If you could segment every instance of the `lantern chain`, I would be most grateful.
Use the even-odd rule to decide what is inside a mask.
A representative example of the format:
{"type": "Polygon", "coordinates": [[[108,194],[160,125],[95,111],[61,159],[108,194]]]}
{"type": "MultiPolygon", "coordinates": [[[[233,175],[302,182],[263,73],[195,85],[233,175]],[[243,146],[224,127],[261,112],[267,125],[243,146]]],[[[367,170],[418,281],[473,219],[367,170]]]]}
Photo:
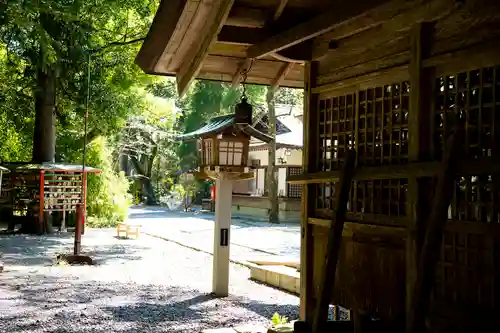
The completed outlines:
{"type": "Polygon", "coordinates": [[[243,78],[242,79],[243,92],[242,93],[242,99],[246,99],[246,82],[248,74],[250,70],[251,69],[255,59],[251,58],[253,59],[250,59],[250,63],[248,67],[244,68],[243,69],[241,73],[243,78]]]}

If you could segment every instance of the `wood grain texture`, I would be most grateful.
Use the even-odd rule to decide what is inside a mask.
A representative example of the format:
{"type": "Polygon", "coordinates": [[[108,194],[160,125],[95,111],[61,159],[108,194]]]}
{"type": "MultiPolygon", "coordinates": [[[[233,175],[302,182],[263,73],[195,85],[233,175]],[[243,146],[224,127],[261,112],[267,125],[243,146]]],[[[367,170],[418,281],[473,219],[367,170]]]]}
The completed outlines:
{"type": "Polygon", "coordinates": [[[216,39],[226,19],[233,4],[234,0],[217,0],[206,4],[203,2],[199,5],[207,11],[205,28],[203,29],[199,44],[193,45],[189,53],[185,58],[184,62],[179,69],[176,76],[179,96],[183,96],[190,83],[192,82],[199,72],[202,66],[202,64],[208,53],[209,48],[216,39]],[[213,9],[214,5],[217,9],[213,9]]]}

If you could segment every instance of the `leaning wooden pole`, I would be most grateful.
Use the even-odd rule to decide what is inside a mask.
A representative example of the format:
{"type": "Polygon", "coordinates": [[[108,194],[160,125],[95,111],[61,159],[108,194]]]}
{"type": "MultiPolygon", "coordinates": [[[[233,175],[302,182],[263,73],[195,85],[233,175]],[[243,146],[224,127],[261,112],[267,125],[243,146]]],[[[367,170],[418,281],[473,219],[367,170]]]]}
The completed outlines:
{"type": "Polygon", "coordinates": [[[320,293],[315,312],[312,330],[313,333],[318,333],[323,331],[328,319],[329,306],[333,292],[337,265],[339,256],[341,241],[351,186],[355,171],[356,151],[350,150],[347,156],[342,171],[339,182],[336,186],[335,197],[335,203],[336,207],[329,231],[328,237],[327,250],[322,273],[322,278],[320,282],[319,289],[320,293]]]}
{"type": "Polygon", "coordinates": [[[446,142],[444,155],[438,177],[438,181],[433,201],[433,205],[428,223],[426,229],[424,241],[418,264],[417,276],[414,285],[411,299],[411,303],[406,330],[407,333],[419,333],[425,331],[425,318],[428,312],[430,301],[430,297],[435,278],[436,266],[439,260],[444,226],[448,218],[448,209],[452,196],[455,178],[456,168],[458,161],[458,153],[461,141],[456,133],[452,133],[446,142]]]}
{"type": "Polygon", "coordinates": [[[267,179],[268,196],[270,205],[269,214],[269,223],[279,223],[279,214],[278,191],[278,184],[276,172],[276,118],[274,101],[275,89],[268,89],[267,97],[268,115],[268,122],[269,126],[268,133],[273,139],[268,143],[268,156],[267,179]]]}

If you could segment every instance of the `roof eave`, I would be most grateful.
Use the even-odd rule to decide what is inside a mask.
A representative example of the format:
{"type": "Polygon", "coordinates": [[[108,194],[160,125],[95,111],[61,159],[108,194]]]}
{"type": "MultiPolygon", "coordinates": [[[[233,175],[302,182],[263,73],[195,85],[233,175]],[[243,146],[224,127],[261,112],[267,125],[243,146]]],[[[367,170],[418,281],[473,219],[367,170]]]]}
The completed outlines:
{"type": "MultiPolygon", "coordinates": [[[[145,72],[151,74],[160,74],[156,69],[156,67],[167,47],[176,28],[178,23],[181,19],[184,10],[188,1],[186,0],[161,0],[160,4],[153,20],[152,24],[135,60],[135,63],[145,72]]],[[[160,73],[163,75],[169,75],[166,73],[160,73]]]]}

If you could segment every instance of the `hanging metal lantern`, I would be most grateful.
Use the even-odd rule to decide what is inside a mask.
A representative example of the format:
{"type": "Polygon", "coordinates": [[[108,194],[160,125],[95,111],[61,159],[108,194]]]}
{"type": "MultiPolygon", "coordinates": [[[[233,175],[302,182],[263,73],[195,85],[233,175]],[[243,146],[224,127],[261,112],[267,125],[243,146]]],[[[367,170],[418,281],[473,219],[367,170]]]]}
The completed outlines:
{"type": "Polygon", "coordinates": [[[251,64],[250,67],[242,72],[243,77],[242,84],[243,90],[241,100],[242,101],[235,106],[235,124],[252,124],[252,105],[247,102],[246,89],[246,85],[245,85],[248,72],[250,70],[251,64]]]}
{"type": "Polygon", "coordinates": [[[243,95],[240,103],[238,103],[235,107],[235,123],[238,124],[252,124],[252,106],[247,101],[247,99],[245,95],[243,95]]]}

